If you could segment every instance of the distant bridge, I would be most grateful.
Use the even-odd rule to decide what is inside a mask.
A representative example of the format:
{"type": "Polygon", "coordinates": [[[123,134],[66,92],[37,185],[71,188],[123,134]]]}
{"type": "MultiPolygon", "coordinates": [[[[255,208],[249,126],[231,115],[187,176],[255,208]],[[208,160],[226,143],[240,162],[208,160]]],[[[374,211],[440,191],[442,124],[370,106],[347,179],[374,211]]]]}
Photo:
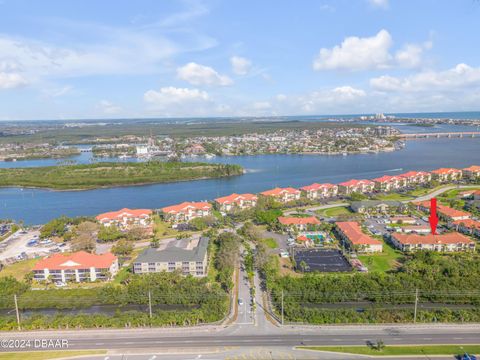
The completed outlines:
{"type": "Polygon", "coordinates": [[[445,138],[443,137],[452,138],[459,138],[468,137],[473,138],[477,136],[480,136],[480,131],[473,131],[471,132],[453,132],[431,133],[424,133],[406,134],[402,134],[398,135],[399,137],[404,139],[407,140],[411,139],[430,138],[445,138]]]}

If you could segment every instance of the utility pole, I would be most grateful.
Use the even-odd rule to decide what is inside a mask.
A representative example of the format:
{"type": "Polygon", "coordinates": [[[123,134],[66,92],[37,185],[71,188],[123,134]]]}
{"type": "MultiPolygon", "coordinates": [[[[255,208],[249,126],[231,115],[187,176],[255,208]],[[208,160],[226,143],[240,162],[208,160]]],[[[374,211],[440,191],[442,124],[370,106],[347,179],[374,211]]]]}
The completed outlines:
{"type": "Polygon", "coordinates": [[[281,297],[281,324],[284,325],[284,291],[282,288],[281,297]]]}
{"type": "Polygon", "coordinates": [[[149,307],[149,317],[152,318],[152,309],[151,296],[151,292],[149,289],[148,293],[149,307]]]}
{"type": "Polygon", "coordinates": [[[18,306],[17,296],[18,295],[14,294],[14,299],[16,314],[18,328],[19,332],[21,330],[20,319],[19,311],[18,306]]]}
{"type": "Polygon", "coordinates": [[[418,288],[416,288],[415,291],[415,299],[414,316],[414,323],[416,323],[417,314],[418,300],[418,288]]]}

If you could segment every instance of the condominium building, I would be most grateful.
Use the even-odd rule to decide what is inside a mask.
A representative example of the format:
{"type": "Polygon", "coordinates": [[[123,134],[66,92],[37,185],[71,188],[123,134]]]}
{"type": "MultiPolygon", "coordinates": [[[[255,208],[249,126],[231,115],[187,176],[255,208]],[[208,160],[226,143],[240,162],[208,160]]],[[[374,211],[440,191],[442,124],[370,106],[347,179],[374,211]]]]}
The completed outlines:
{"type": "Polygon", "coordinates": [[[340,238],[340,240],[350,248],[356,251],[370,253],[383,251],[383,243],[380,241],[371,237],[363,232],[358,222],[336,222],[336,233],[340,238]]]}
{"type": "Polygon", "coordinates": [[[372,179],[375,184],[375,190],[385,192],[396,190],[403,188],[407,186],[407,181],[404,177],[398,176],[391,176],[385,175],[383,176],[378,178],[372,179]]]}
{"type": "Polygon", "coordinates": [[[300,190],[289,187],[285,188],[278,188],[278,187],[273,189],[262,192],[260,194],[264,196],[272,197],[279,201],[283,203],[287,203],[292,201],[299,200],[301,195],[301,191],[300,190]]]}
{"type": "Polygon", "coordinates": [[[447,182],[460,180],[462,177],[462,170],[451,168],[439,168],[441,169],[434,170],[430,173],[432,173],[432,178],[440,182],[447,182]]]}
{"type": "Polygon", "coordinates": [[[216,198],[215,201],[220,211],[228,212],[237,209],[243,210],[249,208],[256,206],[257,201],[258,197],[256,195],[248,193],[242,194],[238,194],[234,193],[224,197],[216,198]]]}
{"type": "Polygon", "coordinates": [[[338,192],[338,186],[333,184],[328,183],[322,184],[316,183],[306,186],[302,187],[301,189],[305,194],[306,197],[311,200],[327,198],[333,197],[337,196],[338,192]]]}
{"type": "Polygon", "coordinates": [[[313,226],[320,225],[321,223],[317,218],[313,216],[309,217],[283,217],[283,216],[278,218],[279,223],[285,227],[299,231],[304,231],[313,226]]]}
{"type": "Polygon", "coordinates": [[[132,209],[124,208],[118,211],[103,213],[96,216],[96,220],[103,225],[108,227],[113,225],[118,227],[121,229],[128,229],[136,226],[148,228],[151,224],[152,210],[148,209],[132,209]]]}
{"type": "Polygon", "coordinates": [[[183,203],[176,205],[165,207],[160,210],[165,220],[175,223],[183,222],[187,222],[195,218],[208,216],[212,214],[212,205],[207,202],[183,202],[183,203]]]}
{"type": "MultiPolygon", "coordinates": [[[[446,222],[453,222],[453,221],[469,219],[472,215],[470,213],[460,210],[454,209],[444,205],[437,204],[437,211],[438,217],[442,220],[446,222]]],[[[419,202],[412,203],[417,206],[419,210],[426,212],[430,212],[430,201],[425,201],[419,202]]]]}
{"type": "Polygon", "coordinates": [[[69,281],[80,282],[102,280],[107,280],[111,278],[117,273],[119,268],[118,264],[118,260],[116,256],[110,253],[100,254],[102,255],[91,254],[84,251],[80,251],[69,255],[57,254],[42,259],[36,263],[33,269],[34,280],[41,281],[50,280],[56,282],[62,282],[64,283],[69,281]]]}
{"type": "Polygon", "coordinates": [[[425,184],[429,183],[432,179],[432,175],[430,173],[422,171],[409,171],[409,172],[398,175],[400,177],[404,178],[406,181],[407,186],[410,185],[418,185],[425,184]]]}
{"type": "Polygon", "coordinates": [[[203,277],[207,275],[208,257],[207,253],[209,238],[205,237],[201,237],[196,239],[189,239],[173,240],[166,242],[162,242],[158,248],[148,248],[141,253],[135,260],[133,264],[133,269],[134,273],[138,274],[179,271],[184,275],[191,275],[195,277],[203,277]]]}
{"type": "Polygon", "coordinates": [[[353,193],[368,193],[373,191],[374,189],[375,184],[373,181],[367,180],[359,180],[354,179],[338,184],[338,192],[347,195],[349,195],[353,193]]]}
{"type": "Polygon", "coordinates": [[[391,234],[391,240],[394,246],[402,251],[409,252],[409,251],[426,250],[441,252],[468,251],[475,251],[475,242],[464,235],[455,232],[451,233],[447,233],[435,235],[430,234],[426,235],[410,234],[403,234],[395,233],[391,234]]]}
{"type": "Polygon", "coordinates": [[[480,177],[480,166],[474,165],[467,168],[462,169],[463,175],[463,177],[470,179],[479,179],[480,177]]]}

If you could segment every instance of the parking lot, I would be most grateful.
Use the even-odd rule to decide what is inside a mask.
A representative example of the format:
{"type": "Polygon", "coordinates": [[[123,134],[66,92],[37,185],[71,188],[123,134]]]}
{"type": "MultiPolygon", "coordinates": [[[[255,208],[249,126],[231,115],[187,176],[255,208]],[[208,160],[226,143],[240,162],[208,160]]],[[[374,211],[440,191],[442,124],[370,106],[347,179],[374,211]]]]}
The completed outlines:
{"type": "Polygon", "coordinates": [[[296,248],[294,251],[294,259],[298,268],[303,261],[307,266],[304,270],[306,272],[311,272],[315,271],[322,272],[347,272],[352,270],[352,267],[340,250],[332,249],[302,249],[296,248]]]}
{"type": "Polygon", "coordinates": [[[62,248],[55,243],[50,241],[40,241],[39,238],[40,232],[36,229],[29,229],[31,230],[18,231],[0,243],[0,262],[14,262],[40,256],[45,256],[53,253],[62,251],[62,248]],[[33,240],[37,240],[34,243],[33,240]]]}
{"type": "MultiPolygon", "coordinates": [[[[390,220],[390,216],[386,215],[380,215],[382,216],[370,217],[365,220],[365,224],[368,229],[372,234],[377,235],[384,236],[382,235],[388,234],[393,231],[390,220]]],[[[427,218],[416,218],[416,224],[405,224],[405,226],[416,226],[429,227],[429,223],[427,218]]],[[[442,229],[439,225],[438,231],[441,233],[442,229]]]]}

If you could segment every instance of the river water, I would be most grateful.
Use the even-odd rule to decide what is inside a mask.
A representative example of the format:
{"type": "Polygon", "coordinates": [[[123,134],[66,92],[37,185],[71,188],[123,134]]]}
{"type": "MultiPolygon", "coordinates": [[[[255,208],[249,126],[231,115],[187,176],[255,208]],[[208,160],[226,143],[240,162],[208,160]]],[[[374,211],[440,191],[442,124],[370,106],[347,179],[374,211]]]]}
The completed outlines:
{"type": "MultiPolygon", "coordinates": [[[[228,178],[139,186],[122,187],[81,191],[55,191],[38,189],[0,188],[0,218],[23,220],[28,224],[40,224],[61,215],[73,216],[84,215],[93,215],[126,207],[133,208],[159,208],[185,201],[208,200],[235,192],[258,192],[277,186],[291,186],[298,187],[315,182],[329,182],[336,183],[355,178],[372,178],[387,174],[392,175],[411,170],[431,170],[441,167],[465,167],[475,164],[480,165],[480,138],[439,138],[408,141],[406,147],[402,150],[388,153],[368,154],[358,154],[345,156],[307,155],[275,155],[218,157],[208,160],[197,158],[195,160],[223,163],[236,163],[247,169],[245,175],[228,178]]],[[[397,127],[403,132],[441,132],[454,130],[461,131],[473,131],[472,127],[463,127],[444,125],[433,128],[424,128],[405,125],[397,127]]],[[[33,160],[10,163],[0,163],[1,167],[18,166],[35,166],[56,165],[56,160],[33,160]]],[[[73,158],[81,163],[90,161],[90,153],[73,158]]]]}

